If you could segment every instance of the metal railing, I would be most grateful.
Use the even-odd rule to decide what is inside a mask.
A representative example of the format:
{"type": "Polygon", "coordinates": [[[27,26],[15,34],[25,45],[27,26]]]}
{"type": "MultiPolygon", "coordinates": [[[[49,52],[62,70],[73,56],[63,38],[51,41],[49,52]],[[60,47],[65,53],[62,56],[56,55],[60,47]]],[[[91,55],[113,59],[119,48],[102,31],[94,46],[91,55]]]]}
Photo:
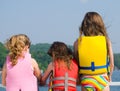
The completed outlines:
{"type": "Polygon", "coordinates": [[[109,85],[112,86],[120,86],[120,82],[110,82],[109,85]]]}
{"type": "MultiPolygon", "coordinates": [[[[120,82],[110,82],[109,85],[112,86],[120,86],[120,82]]],[[[4,88],[6,87],[1,84],[0,85],[0,88],[4,88]]],[[[47,84],[47,86],[48,86],[48,85],[47,84]]]]}

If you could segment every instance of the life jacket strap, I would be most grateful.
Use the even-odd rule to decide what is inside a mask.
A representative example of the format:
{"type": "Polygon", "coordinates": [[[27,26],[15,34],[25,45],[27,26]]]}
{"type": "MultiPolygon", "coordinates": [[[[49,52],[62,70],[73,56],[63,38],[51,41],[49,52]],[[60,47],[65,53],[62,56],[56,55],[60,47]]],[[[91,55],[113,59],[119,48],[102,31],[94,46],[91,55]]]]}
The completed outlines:
{"type": "Polygon", "coordinates": [[[49,87],[52,88],[62,86],[64,86],[65,90],[66,91],[68,91],[68,88],[69,86],[76,87],[76,85],[71,83],[68,83],[69,80],[75,82],[76,84],[76,79],[74,78],[68,77],[68,74],[67,71],[64,77],[56,77],[50,80],[51,81],[60,80],[64,80],[64,83],[54,84],[51,86],[49,87]]]}
{"type": "Polygon", "coordinates": [[[107,61],[106,65],[100,66],[95,66],[94,62],[91,62],[91,66],[89,67],[84,67],[80,66],[79,68],[83,70],[90,70],[95,71],[95,69],[108,68],[109,64],[109,61],[107,61]]]}

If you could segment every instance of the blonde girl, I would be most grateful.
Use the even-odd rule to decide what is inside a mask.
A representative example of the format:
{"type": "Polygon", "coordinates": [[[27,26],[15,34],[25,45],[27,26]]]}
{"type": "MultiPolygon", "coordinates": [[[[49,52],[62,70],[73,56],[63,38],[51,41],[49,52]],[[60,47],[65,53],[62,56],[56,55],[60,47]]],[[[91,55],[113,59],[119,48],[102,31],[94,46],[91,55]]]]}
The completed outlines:
{"type": "Polygon", "coordinates": [[[6,61],[3,67],[2,74],[2,83],[5,87],[6,85],[6,91],[37,91],[37,78],[39,78],[41,74],[40,71],[40,70],[37,63],[35,59],[32,58],[30,52],[29,53],[30,44],[31,44],[30,40],[27,35],[23,34],[17,34],[19,35],[14,35],[9,39],[7,41],[5,45],[8,50],[9,53],[8,54],[6,58],[6,61]]]}

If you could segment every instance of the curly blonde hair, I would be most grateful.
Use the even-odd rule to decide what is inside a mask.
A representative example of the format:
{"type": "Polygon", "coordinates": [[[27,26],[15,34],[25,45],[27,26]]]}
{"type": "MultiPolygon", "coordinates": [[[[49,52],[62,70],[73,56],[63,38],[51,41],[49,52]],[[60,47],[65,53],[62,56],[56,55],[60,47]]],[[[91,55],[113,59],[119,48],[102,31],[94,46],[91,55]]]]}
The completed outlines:
{"type": "Polygon", "coordinates": [[[9,50],[9,54],[12,65],[13,66],[17,64],[17,61],[18,57],[22,56],[22,51],[24,50],[25,46],[31,47],[30,46],[31,43],[30,40],[27,35],[23,34],[19,34],[17,35],[13,35],[10,39],[9,38],[5,44],[6,48],[9,50]]]}

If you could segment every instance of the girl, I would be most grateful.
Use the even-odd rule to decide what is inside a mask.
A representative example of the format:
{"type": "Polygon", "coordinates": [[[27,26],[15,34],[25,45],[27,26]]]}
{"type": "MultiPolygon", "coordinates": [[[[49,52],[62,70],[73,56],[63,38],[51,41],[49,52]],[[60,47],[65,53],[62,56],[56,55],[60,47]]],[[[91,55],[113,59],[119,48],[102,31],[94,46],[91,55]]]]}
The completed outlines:
{"type": "Polygon", "coordinates": [[[114,66],[114,60],[113,56],[112,47],[110,40],[108,37],[104,23],[101,16],[96,12],[87,12],[82,22],[80,29],[79,28],[80,33],[80,37],[75,41],[74,46],[74,54],[77,60],[78,60],[78,64],[80,69],[79,68],[79,73],[81,76],[81,81],[82,91],[109,91],[109,87],[108,84],[110,80],[111,82],[111,78],[114,66]],[[109,58],[109,61],[106,59],[109,58]],[[110,66],[110,70],[109,68],[110,66]],[[109,79],[108,77],[109,75],[109,79]]]}
{"type": "Polygon", "coordinates": [[[21,34],[17,34],[19,35],[14,35],[6,42],[6,46],[9,51],[9,53],[6,58],[6,62],[3,67],[2,74],[2,83],[5,87],[6,85],[6,91],[37,91],[37,78],[41,76],[40,70],[36,61],[32,58],[30,53],[29,52],[30,45],[30,41],[28,37],[26,36],[28,35],[21,34]]]}
{"type": "Polygon", "coordinates": [[[76,91],[76,81],[78,74],[77,76],[78,72],[78,67],[76,63],[76,60],[73,59],[72,53],[70,49],[62,42],[54,42],[51,46],[49,50],[48,49],[48,53],[52,58],[52,62],[49,64],[47,69],[41,79],[42,80],[40,81],[45,83],[47,78],[52,74],[51,78],[52,77],[50,84],[49,91],[52,91],[50,90],[55,91],[76,91]]]}

